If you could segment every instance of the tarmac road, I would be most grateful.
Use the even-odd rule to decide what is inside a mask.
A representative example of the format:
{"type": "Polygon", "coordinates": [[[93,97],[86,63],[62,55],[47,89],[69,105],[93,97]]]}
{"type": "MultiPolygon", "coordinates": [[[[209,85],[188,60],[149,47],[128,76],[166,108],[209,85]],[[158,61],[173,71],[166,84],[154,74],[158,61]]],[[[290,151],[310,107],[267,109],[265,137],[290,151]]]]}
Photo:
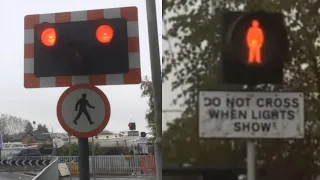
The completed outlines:
{"type": "Polygon", "coordinates": [[[0,172],[0,180],[33,180],[31,179],[35,176],[26,175],[22,173],[15,172],[15,173],[4,172],[0,172]]]}

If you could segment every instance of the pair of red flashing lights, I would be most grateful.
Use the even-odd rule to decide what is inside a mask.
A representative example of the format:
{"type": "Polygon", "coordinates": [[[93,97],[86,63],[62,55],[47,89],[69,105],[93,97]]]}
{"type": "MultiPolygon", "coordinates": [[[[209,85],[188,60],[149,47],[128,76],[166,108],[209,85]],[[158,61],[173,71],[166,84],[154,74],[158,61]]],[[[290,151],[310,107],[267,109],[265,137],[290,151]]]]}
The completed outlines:
{"type": "MultiPolygon", "coordinates": [[[[107,43],[111,41],[113,37],[113,28],[108,25],[102,25],[98,27],[96,31],[96,37],[99,42],[103,43],[107,43]]],[[[43,30],[41,34],[41,42],[46,46],[54,46],[57,38],[56,32],[54,28],[50,27],[43,30]]]]}

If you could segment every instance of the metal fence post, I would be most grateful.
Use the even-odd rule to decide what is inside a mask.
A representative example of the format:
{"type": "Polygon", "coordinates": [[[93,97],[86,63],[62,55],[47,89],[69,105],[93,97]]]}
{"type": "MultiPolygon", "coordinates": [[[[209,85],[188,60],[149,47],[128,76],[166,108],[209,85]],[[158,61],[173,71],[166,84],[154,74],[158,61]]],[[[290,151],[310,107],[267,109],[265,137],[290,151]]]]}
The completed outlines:
{"type": "Polygon", "coordinates": [[[94,137],[92,137],[92,171],[93,179],[95,180],[96,179],[95,176],[95,148],[94,141],[94,137]]]}
{"type": "Polygon", "coordinates": [[[72,180],[72,172],[71,157],[71,134],[68,133],[69,139],[69,147],[68,145],[69,151],[69,164],[68,162],[69,166],[70,176],[70,180],[72,180]]]}

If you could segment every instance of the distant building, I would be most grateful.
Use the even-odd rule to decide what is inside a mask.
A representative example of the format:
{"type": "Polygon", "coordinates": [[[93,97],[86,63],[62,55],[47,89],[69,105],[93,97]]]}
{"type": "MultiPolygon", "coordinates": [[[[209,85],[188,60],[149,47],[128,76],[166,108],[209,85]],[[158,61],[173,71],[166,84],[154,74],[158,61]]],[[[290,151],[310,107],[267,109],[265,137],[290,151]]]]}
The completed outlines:
{"type": "Polygon", "coordinates": [[[17,134],[12,135],[8,135],[4,138],[4,142],[22,142],[23,144],[38,143],[51,143],[52,141],[52,140],[49,134],[45,134],[38,132],[32,132],[34,133],[26,132],[22,132],[17,134]]]}

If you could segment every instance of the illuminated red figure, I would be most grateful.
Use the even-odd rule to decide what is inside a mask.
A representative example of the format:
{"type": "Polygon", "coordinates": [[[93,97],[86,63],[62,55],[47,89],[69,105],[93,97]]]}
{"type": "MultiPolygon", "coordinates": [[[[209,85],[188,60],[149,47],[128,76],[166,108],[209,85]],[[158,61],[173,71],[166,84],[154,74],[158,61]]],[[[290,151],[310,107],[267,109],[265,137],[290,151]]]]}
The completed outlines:
{"type": "Polygon", "coordinates": [[[246,37],[247,43],[249,50],[249,54],[248,63],[256,63],[260,64],[262,62],[261,59],[261,48],[263,44],[264,40],[264,37],[262,29],[259,27],[259,23],[257,20],[253,20],[250,28],[248,29],[246,37]]]}

